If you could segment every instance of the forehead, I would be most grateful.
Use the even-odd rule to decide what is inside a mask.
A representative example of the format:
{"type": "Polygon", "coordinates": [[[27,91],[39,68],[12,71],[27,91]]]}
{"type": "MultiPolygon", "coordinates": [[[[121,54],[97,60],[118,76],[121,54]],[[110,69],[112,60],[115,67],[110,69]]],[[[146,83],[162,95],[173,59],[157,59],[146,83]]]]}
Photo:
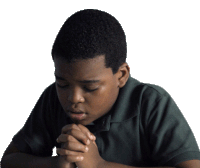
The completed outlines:
{"type": "Polygon", "coordinates": [[[84,59],[76,60],[72,62],[68,62],[63,58],[55,57],[54,61],[55,67],[55,74],[58,76],[65,78],[69,78],[73,79],[82,80],[96,79],[101,77],[105,77],[111,75],[113,75],[112,70],[111,68],[106,68],[105,63],[105,56],[101,55],[103,56],[98,56],[94,58],[90,59],[84,59]]]}

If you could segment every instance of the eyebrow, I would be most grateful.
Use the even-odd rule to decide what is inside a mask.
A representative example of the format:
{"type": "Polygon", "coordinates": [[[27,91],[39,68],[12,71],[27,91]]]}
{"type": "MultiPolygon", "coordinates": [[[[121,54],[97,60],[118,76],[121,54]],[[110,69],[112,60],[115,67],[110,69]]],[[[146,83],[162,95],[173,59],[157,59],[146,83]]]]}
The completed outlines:
{"type": "MultiPolygon", "coordinates": [[[[77,82],[88,84],[89,83],[97,83],[101,81],[99,80],[82,80],[80,81],[77,82]]],[[[54,74],[57,80],[64,80],[67,81],[62,77],[58,76],[55,74],[54,74]]]]}
{"type": "Polygon", "coordinates": [[[83,80],[78,82],[83,83],[87,83],[85,84],[90,83],[97,83],[101,81],[99,80],[83,80]]]}
{"type": "Polygon", "coordinates": [[[61,80],[66,80],[64,78],[60,77],[55,74],[54,74],[56,78],[56,79],[61,80]]]}

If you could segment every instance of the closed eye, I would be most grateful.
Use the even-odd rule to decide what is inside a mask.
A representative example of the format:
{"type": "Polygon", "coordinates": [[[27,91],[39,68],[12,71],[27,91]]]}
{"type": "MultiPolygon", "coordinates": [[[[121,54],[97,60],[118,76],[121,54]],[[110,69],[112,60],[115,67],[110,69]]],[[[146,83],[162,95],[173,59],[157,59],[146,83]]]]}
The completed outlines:
{"type": "Polygon", "coordinates": [[[84,90],[87,92],[93,92],[97,90],[98,90],[98,88],[92,89],[90,89],[86,87],[84,87],[84,90]]]}
{"type": "Polygon", "coordinates": [[[57,83],[56,82],[57,87],[61,88],[65,88],[69,86],[70,85],[61,85],[57,83]]]}

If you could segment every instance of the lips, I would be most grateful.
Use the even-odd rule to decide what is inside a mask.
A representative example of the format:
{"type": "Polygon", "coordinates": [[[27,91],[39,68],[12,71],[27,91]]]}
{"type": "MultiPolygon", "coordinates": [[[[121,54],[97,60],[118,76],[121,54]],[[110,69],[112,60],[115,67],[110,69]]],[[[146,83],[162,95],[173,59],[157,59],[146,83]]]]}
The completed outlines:
{"type": "Polygon", "coordinates": [[[79,111],[69,111],[67,112],[71,119],[74,120],[81,120],[85,119],[87,114],[85,112],[79,111]]]}

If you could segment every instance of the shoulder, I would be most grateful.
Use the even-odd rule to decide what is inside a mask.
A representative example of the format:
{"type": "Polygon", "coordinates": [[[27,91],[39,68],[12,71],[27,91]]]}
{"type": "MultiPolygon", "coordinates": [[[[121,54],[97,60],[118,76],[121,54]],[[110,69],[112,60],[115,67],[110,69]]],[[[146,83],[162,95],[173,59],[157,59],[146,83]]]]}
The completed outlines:
{"type": "Polygon", "coordinates": [[[62,110],[57,94],[56,90],[55,83],[52,83],[52,84],[45,88],[38,100],[34,108],[33,109],[31,114],[35,114],[45,116],[49,116],[53,115],[53,116],[59,112],[57,111],[62,111],[62,110]]]}
{"type": "Polygon", "coordinates": [[[127,98],[126,101],[129,102],[129,109],[137,109],[135,113],[136,114],[144,116],[144,115],[148,118],[149,115],[158,114],[163,114],[167,112],[176,110],[177,112],[177,106],[173,99],[170,95],[165,89],[160,86],[154,84],[144,83],[138,81],[132,78],[130,78],[130,80],[127,86],[129,89],[127,89],[125,96],[122,96],[127,98]]]}
{"type": "Polygon", "coordinates": [[[169,93],[163,88],[160,86],[154,84],[146,83],[141,82],[131,77],[130,77],[123,91],[121,92],[125,92],[126,95],[132,95],[131,97],[135,99],[135,97],[140,98],[140,102],[141,101],[149,99],[156,101],[158,101],[164,97],[170,97],[169,93]],[[133,96],[134,95],[136,96],[133,96]]]}
{"type": "Polygon", "coordinates": [[[138,103],[140,111],[140,114],[145,115],[162,115],[171,114],[173,111],[174,115],[177,111],[178,114],[180,114],[180,110],[171,96],[164,88],[158,85],[146,83],[141,83],[137,86],[139,87],[135,90],[139,89],[138,90],[138,98],[139,96],[138,103]]]}
{"type": "Polygon", "coordinates": [[[120,90],[117,100],[113,109],[114,109],[112,120],[117,122],[126,120],[134,117],[140,115],[142,111],[151,111],[151,110],[163,97],[170,98],[169,94],[161,87],[156,85],[139,82],[139,81],[131,77],[130,77],[127,82],[125,86],[120,90]]]}
{"type": "Polygon", "coordinates": [[[44,89],[43,94],[49,95],[50,93],[50,95],[55,94],[56,94],[56,91],[55,82],[49,85],[49,86],[44,89]]]}
{"type": "Polygon", "coordinates": [[[153,84],[143,83],[141,84],[142,86],[142,92],[141,92],[143,100],[148,100],[155,103],[158,102],[163,99],[171,99],[171,97],[169,93],[163,88],[160,86],[153,84]]]}
{"type": "Polygon", "coordinates": [[[151,93],[156,94],[161,97],[169,95],[165,89],[160,86],[153,84],[146,83],[142,83],[143,87],[143,89],[146,91],[143,93],[148,94],[153,94],[151,93]]]}

